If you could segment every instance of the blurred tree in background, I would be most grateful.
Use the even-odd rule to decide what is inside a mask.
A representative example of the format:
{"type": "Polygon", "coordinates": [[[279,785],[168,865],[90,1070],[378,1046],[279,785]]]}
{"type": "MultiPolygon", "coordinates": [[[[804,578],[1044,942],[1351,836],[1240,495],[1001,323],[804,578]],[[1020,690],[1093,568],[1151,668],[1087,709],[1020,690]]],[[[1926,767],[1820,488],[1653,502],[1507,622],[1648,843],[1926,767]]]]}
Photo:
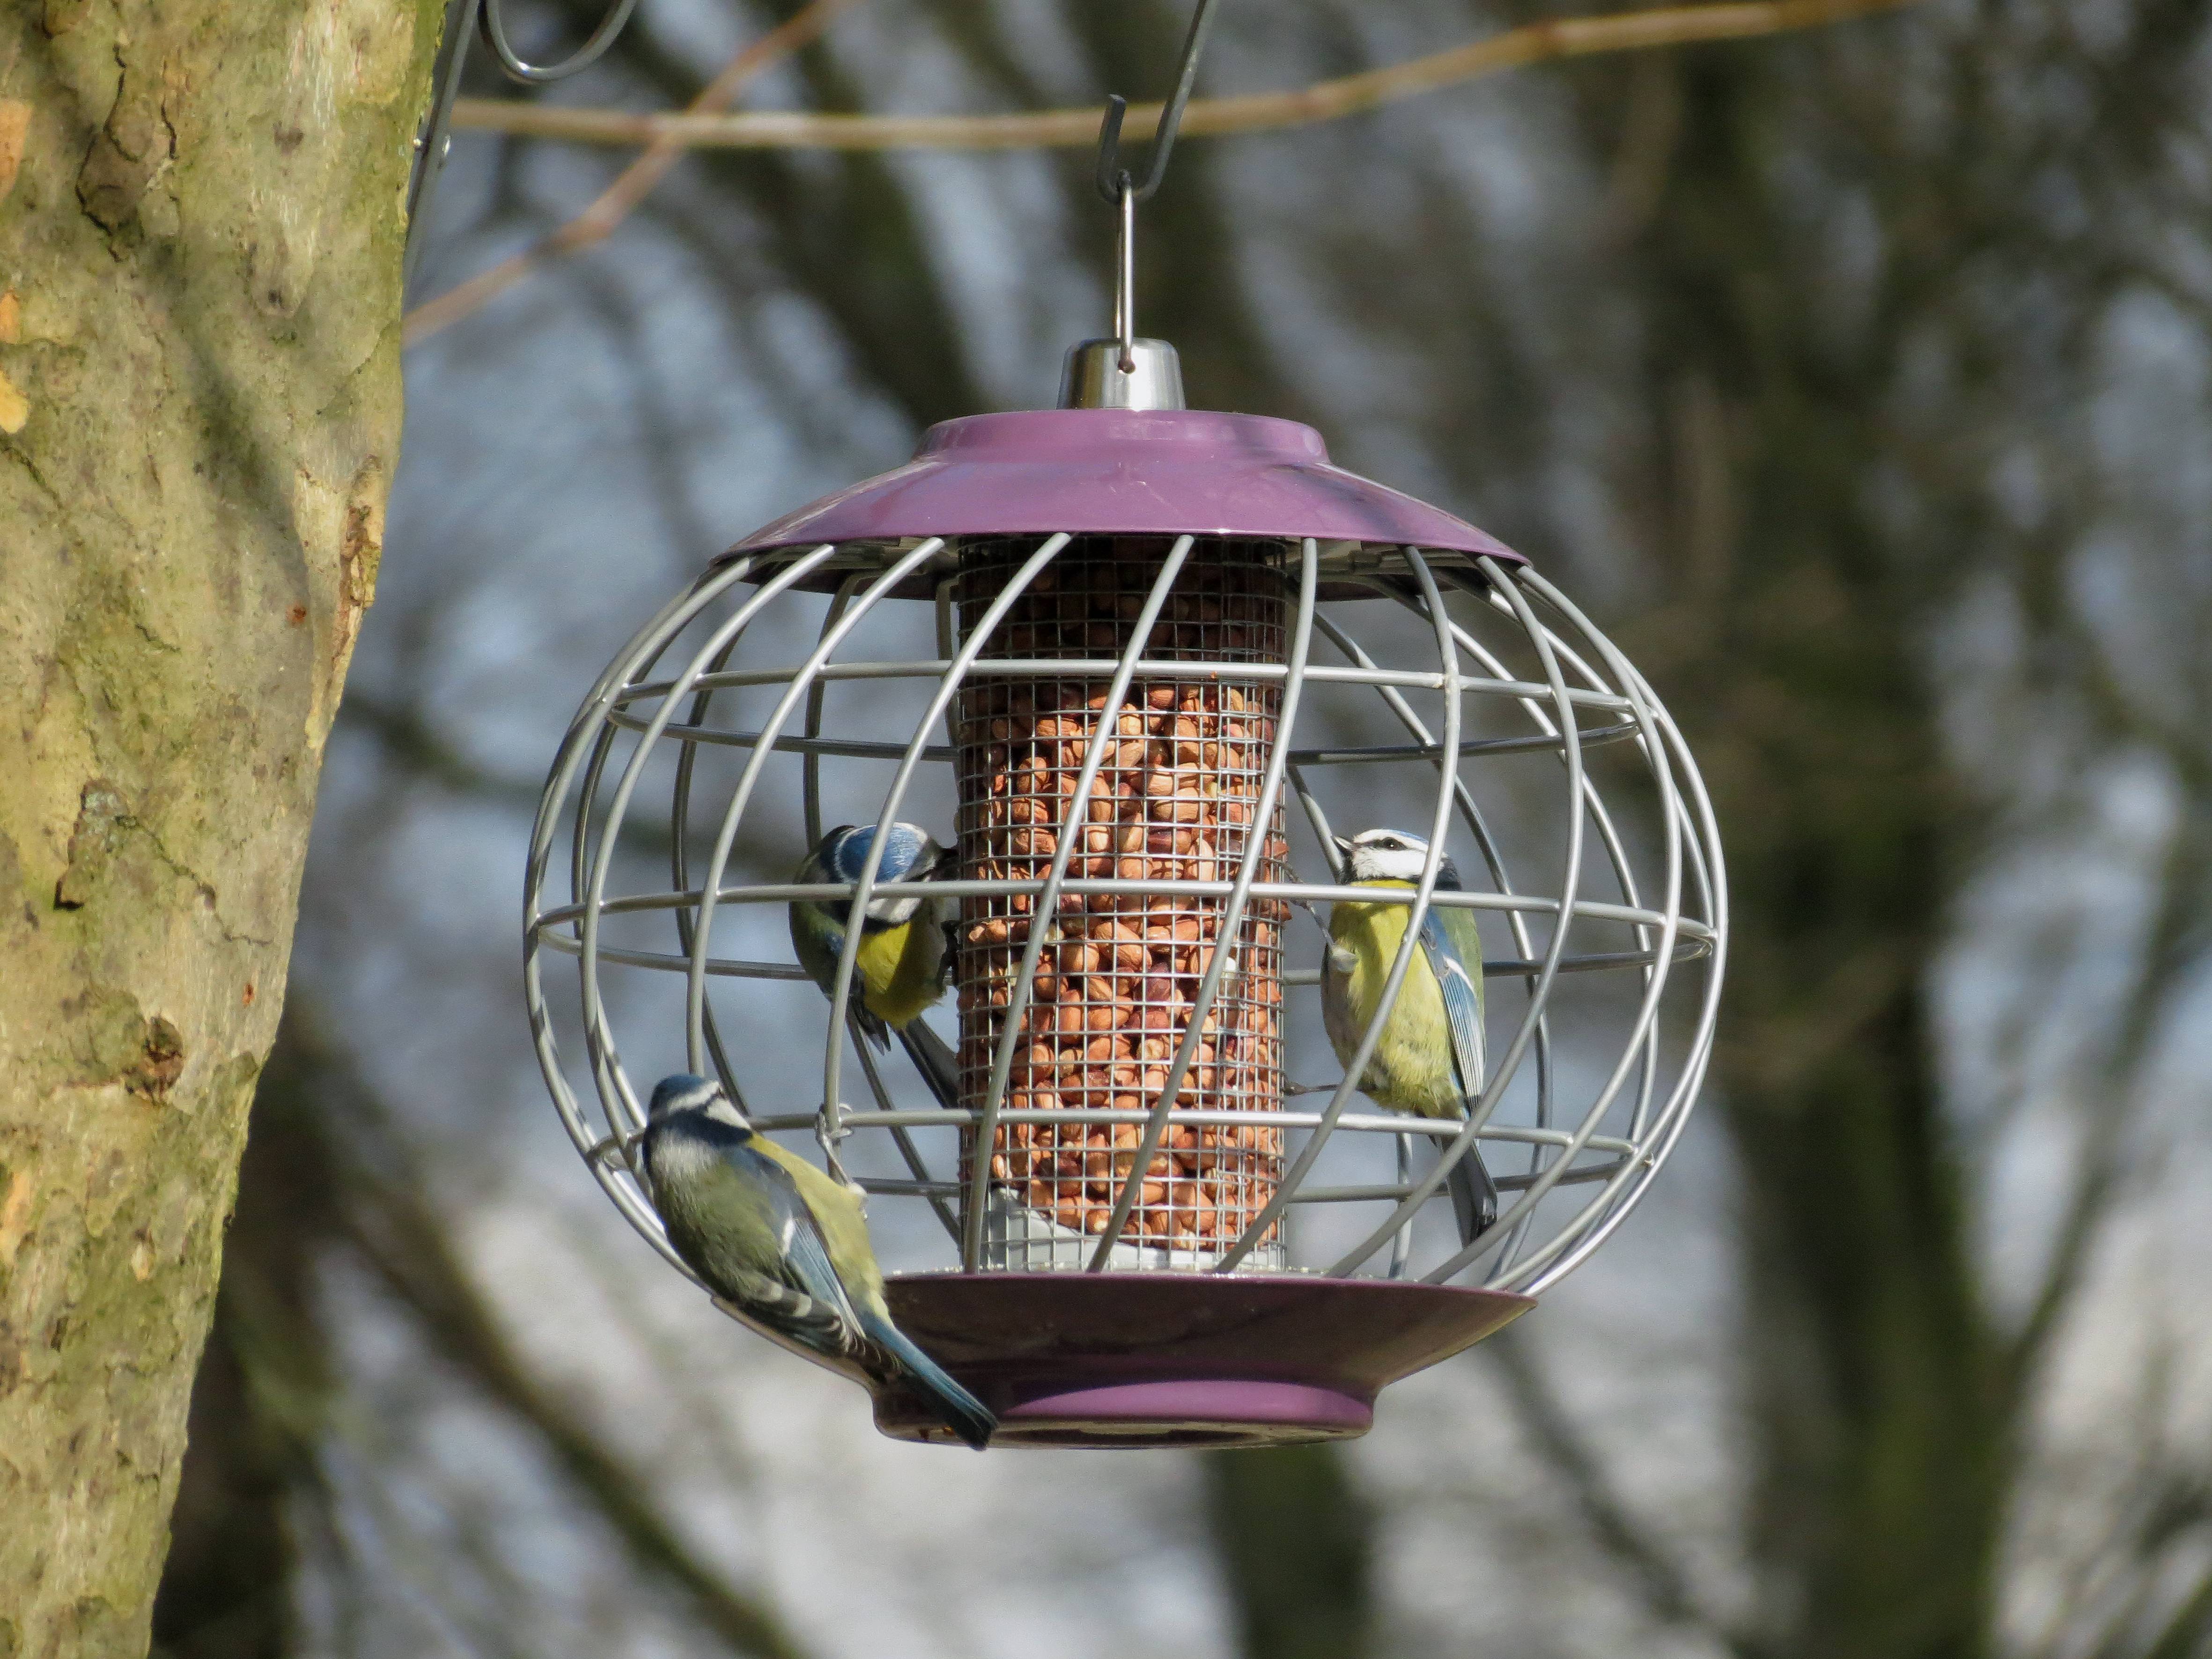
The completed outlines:
{"type": "MultiPolygon", "coordinates": [[[[1450,504],[1563,574],[1671,702],[1714,788],[1735,894],[1736,944],[1696,1201],[1638,1227],[1654,1277],[1601,1259],[1521,1328],[1441,1372],[1349,1450],[896,1465],[847,1400],[826,1464],[769,1447],[817,1395],[779,1356],[744,1370],[627,1285],[636,1253],[590,1244],[535,1182],[586,1185],[519,1139],[536,1089],[498,935],[474,978],[460,886],[516,879],[539,763],[589,673],[665,589],[768,512],[897,459],[924,423],[1046,397],[1053,355],[1093,313],[1112,227],[1088,192],[1088,157],[698,152],[620,233],[420,346],[395,530],[381,642],[342,720],[297,1000],[259,1104],[156,1628],[167,1651],[1098,1652],[1152,1644],[1277,1659],[1455,1652],[2177,1659],[2212,1650],[2212,1457],[2202,1260],[2212,864],[2212,167],[2207,8],[2176,1],[1929,3],[1825,32],[1547,67],[1322,129],[1188,144],[1141,228],[1141,326],[1179,344],[1194,403],[1312,420],[1347,465],[1450,504]],[[570,566],[516,564],[538,513],[586,516],[570,566]],[[597,1371],[572,1352],[592,1323],[637,1358],[597,1371]],[[441,1048],[418,1033],[425,1006],[476,1036],[441,1048]],[[567,611],[514,599],[516,580],[574,592],[567,611]],[[517,447],[485,426],[544,409],[517,447]],[[1679,1278],[1641,1325],[1618,1312],[1679,1278]]],[[[867,3],[758,91],[787,107],[1028,108],[1165,84],[1180,7],[867,3]]],[[[1229,3],[1202,85],[1296,85],[1527,20],[1444,0],[1229,3]]],[[[591,197],[618,160],[464,137],[428,287],[538,239],[591,197]]],[[[707,0],[646,7],[605,71],[562,97],[652,108],[683,103],[776,13],[707,0]]],[[[538,16],[545,40],[590,27],[583,6],[538,16]]]]}

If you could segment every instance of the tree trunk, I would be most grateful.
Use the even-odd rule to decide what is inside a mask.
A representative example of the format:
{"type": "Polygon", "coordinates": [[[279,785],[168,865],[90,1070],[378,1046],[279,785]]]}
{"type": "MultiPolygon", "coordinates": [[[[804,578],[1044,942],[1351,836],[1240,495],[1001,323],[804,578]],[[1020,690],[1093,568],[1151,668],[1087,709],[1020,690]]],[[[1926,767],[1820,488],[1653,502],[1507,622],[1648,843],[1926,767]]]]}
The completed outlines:
{"type": "Polygon", "coordinates": [[[1217,1453],[1204,1459],[1207,1519],[1237,1626],[1240,1652],[1249,1659],[1362,1659],[1372,1648],[1374,1515],[1353,1484],[1339,1449],[1325,1442],[1270,1449],[1217,1453]]]}
{"type": "MultiPolygon", "coordinates": [[[[1971,1249],[1958,1155],[1942,1120],[1927,1002],[1967,807],[1942,757],[1937,696],[1916,653],[1945,589],[1942,553],[1887,532],[1869,485],[1895,451],[1887,417],[1905,331],[1838,339],[1820,275],[1828,246],[1802,232],[1784,158],[1806,146],[1799,88],[1824,41],[1759,53],[1686,55],[1671,69],[1680,125],[1657,209],[1632,262],[1647,313],[1646,384],[1667,464],[1667,599],[1626,629],[1625,646],[1668,696],[1705,769],[1727,841],[1733,902],[1730,992],[1714,1076],[1745,1177],[1746,1389],[1760,1463],[1746,1526],[1762,1587],[1754,1632],[1769,1651],[1798,1659],[1969,1659],[1989,1650],[1993,1560],[2008,1498],[1996,1346],[1971,1249]]],[[[1867,312],[1894,318],[1901,295],[1932,285],[1955,251],[1938,245],[1917,270],[1887,239],[1867,312]]]]}
{"type": "Polygon", "coordinates": [[[0,1656],[143,1652],[252,1086],[276,1031],[323,741],[374,578],[400,418],[398,331],[404,175],[438,26],[432,0],[155,5],[142,0],[49,0],[10,7],[0,28],[0,1656]]]}

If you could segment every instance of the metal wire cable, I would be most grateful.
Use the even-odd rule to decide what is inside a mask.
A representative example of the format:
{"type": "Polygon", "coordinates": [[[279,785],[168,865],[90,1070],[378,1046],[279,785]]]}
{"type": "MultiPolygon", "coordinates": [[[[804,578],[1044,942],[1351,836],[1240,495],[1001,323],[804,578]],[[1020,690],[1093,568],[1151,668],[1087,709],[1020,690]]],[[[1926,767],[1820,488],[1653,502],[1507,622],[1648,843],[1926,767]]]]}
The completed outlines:
{"type": "Polygon", "coordinates": [[[463,77],[470,37],[480,31],[503,72],[516,82],[543,86],[572,76],[599,60],[619,35],[636,7],[637,0],[617,0],[586,42],[568,58],[549,64],[530,64],[515,52],[507,33],[502,0],[451,0],[447,11],[432,105],[416,142],[416,154],[406,197],[407,229],[403,257],[403,290],[420,257],[422,242],[420,233],[450,149],[453,107],[463,77]]]}

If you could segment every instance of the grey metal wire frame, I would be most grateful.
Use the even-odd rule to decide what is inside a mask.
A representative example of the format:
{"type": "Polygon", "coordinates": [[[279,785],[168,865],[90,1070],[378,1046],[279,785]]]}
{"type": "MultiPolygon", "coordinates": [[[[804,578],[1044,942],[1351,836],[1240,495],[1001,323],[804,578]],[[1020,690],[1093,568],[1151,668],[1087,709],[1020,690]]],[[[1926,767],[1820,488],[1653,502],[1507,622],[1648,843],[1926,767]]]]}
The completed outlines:
{"type": "MultiPolygon", "coordinates": [[[[1125,1234],[1146,1173],[1176,1126],[1259,1126],[1302,1141],[1264,1206],[1202,1264],[1214,1273],[1273,1267],[1290,1206],[1389,1206],[1358,1243],[1306,1268],[1412,1275],[1414,1218],[1480,1144],[1502,1194],[1502,1213],[1479,1238],[1418,1267],[1419,1276],[1536,1294],[1583,1261],[1628,1215],[1681,1134],[1710,1057],[1727,936],[1727,893],[1713,812],[1682,736],[1644,678],[1555,586],[1528,568],[1400,550],[1395,569],[1348,566],[1312,541],[1284,548],[1285,582],[1296,600],[1283,661],[1218,665],[1144,656],[1162,605],[1206,544],[1185,536],[1168,548],[1119,656],[982,659],[1009,610],[1072,539],[1040,537],[981,616],[955,641],[951,548],[933,538],[852,570],[852,550],[831,544],[720,563],[641,629],[585,696],[551,769],[532,835],[526,902],[526,994],[542,1070],[568,1133],[620,1212],[679,1270],[633,1163],[645,1111],[623,1065],[601,976],[610,969],[682,975],[687,1065],[719,1078],[763,1130],[813,1129],[833,1164],[848,1135],[884,1135],[908,1173],[861,1179],[872,1194],[932,1206],[969,1271],[994,1266],[985,1234],[994,1134],[1011,1123],[1135,1124],[1139,1140],[1101,1233],[1081,1241],[1086,1269],[1138,1265],[1125,1234]],[[796,964],[714,954],[715,918],[724,908],[918,893],[923,884],[879,880],[881,836],[851,885],[732,879],[736,850],[774,755],[799,755],[806,843],[821,836],[823,763],[896,762],[876,821],[897,821],[922,769],[951,765],[955,746],[933,741],[963,687],[991,678],[1104,681],[1109,711],[1146,676],[1189,681],[1209,674],[1280,684],[1279,713],[1243,855],[1224,879],[1176,881],[1070,875],[1071,855],[1115,723],[1098,719],[1042,880],[930,882],[939,898],[1031,894],[1034,917],[1093,894],[1171,896],[1218,903],[1222,918],[1163,1084],[1142,1109],[1010,1107],[1013,1054],[1048,930],[1030,927],[981,1099],[963,1110],[900,1109],[866,1043],[856,1043],[870,1107],[847,1102],[846,1054],[860,929],[850,929],[824,1010],[821,1107],[779,1114],[750,1103],[708,992],[710,980],[805,980],[796,964]],[[1176,1105],[1248,906],[1377,900],[1378,889],[1258,878],[1279,800],[1294,799],[1334,866],[1322,777],[1380,766],[1432,771],[1428,865],[1418,885],[1382,894],[1412,911],[1376,1017],[1321,1109],[1216,1111],[1176,1105]],[[1413,958],[1421,916],[1437,906],[1490,914],[1512,939],[1512,955],[1485,962],[1491,1031],[1502,1028],[1500,988],[1519,987],[1517,1017],[1464,1121],[1352,1109],[1367,1064],[1413,958]],[[1481,775],[1490,760],[1533,750],[1556,755],[1564,790],[1554,878],[1539,892],[1516,884],[1486,803],[1504,799],[1481,775]],[[611,892],[617,843],[651,763],[673,750],[672,884],[664,890],[611,892]],[[1418,663],[1379,663],[1317,599],[1322,579],[1358,581],[1418,619],[1430,644],[1418,663]],[[930,685],[927,705],[904,742],[823,732],[824,694],[833,684],[875,680],[930,685]],[[921,580],[936,593],[936,656],[910,660],[844,659],[840,652],[882,603],[921,580]],[[1311,691],[1368,688],[1408,742],[1298,746],[1295,729],[1311,691]],[[583,1045],[598,1110],[587,1113],[564,1066],[543,971],[548,951],[577,960],[583,1045]],[[787,666],[732,668],[739,645],[762,630],[788,639],[798,583],[840,577],[811,644],[787,666]],[[1582,975],[1624,976],[1634,1006],[1601,1069],[1560,988],[1582,975]],[[1324,1188],[1312,1177],[1327,1146],[1342,1135],[1395,1137],[1395,1181],[1324,1188]],[[750,751],[716,815],[704,866],[692,866],[700,755],[714,749],[750,751]],[[674,921],[674,951],[623,948],[602,940],[606,918],[663,911],[674,921]],[[768,714],[744,730],[711,725],[715,699],[751,687],[781,688],[768,714]],[[1609,808],[1586,762],[1610,754],[1639,797],[1633,825],[1609,808]],[[916,1137],[951,1128],[969,1134],[965,1172],[935,1174],[916,1137]],[[1527,731],[1504,737],[1466,735],[1471,698],[1516,715],[1527,731]],[[1459,892],[1436,884],[1455,829],[1480,860],[1459,892]],[[1564,1019],[1582,1073],[1602,1072],[1571,1102],[1561,1061],[1564,1019]],[[567,902],[547,902],[563,831],[569,849],[567,902]],[[1526,1069],[1532,1079],[1522,1123],[1498,1117],[1526,1069]],[[1629,949],[1572,950],[1595,927],[1626,935],[1629,949]],[[1409,693],[1441,700],[1441,730],[1421,718],[1409,693]],[[1410,1148],[1425,1138],[1437,1157],[1418,1176],[1410,1148]],[[1516,671],[1500,643],[1534,660],[1535,673],[1516,671]]],[[[1286,970],[1284,997],[1317,997],[1317,969],[1286,970]]]]}

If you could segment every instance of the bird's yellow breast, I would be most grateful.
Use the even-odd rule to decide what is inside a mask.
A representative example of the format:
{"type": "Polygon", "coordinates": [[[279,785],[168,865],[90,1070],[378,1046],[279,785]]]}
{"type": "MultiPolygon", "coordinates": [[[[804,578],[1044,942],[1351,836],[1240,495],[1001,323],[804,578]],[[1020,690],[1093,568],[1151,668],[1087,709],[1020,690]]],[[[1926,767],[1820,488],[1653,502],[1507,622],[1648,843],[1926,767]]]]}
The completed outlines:
{"type": "MultiPolygon", "coordinates": [[[[1359,1085],[1372,1098],[1390,1109],[1430,1117],[1458,1117],[1462,1103],[1453,1078],[1450,1030],[1443,998],[1425,953],[1416,947],[1391,1013],[1359,1085]]],[[[1333,907],[1329,926],[1332,949],[1324,972],[1324,1022],[1340,1061],[1349,1062],[1371,1018],[1406,933],[1412,908],[1407,904],[1340,902],[1333,907]]],[[[1411,888],[1410,883],[1361,884],[1411,888]]]]}
{"type": "Polygon", "coordinates": [[[862,985],[865,1006],[894,1027],[903,1027],[936,1001],[941,994],[943,937],[935,921],[933,907],[925,906],[906,924],[863,932],[856,966],[862,985]]]}

